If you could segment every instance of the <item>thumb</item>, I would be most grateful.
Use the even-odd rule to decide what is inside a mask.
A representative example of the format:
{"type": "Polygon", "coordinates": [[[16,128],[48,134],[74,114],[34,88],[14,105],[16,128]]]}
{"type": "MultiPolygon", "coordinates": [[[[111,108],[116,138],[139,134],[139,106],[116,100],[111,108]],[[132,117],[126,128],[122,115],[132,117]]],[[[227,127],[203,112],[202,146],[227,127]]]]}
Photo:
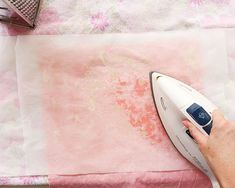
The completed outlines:
{"type": "Polygon", "coordinates": [[[205,146],[207,141],[207,136],[202,133],[198,128],[189,121],[188,120],[184,120],[183,122],[184,126],[188,128],[191,135],[198,144],[201,147],[205,146]]]}

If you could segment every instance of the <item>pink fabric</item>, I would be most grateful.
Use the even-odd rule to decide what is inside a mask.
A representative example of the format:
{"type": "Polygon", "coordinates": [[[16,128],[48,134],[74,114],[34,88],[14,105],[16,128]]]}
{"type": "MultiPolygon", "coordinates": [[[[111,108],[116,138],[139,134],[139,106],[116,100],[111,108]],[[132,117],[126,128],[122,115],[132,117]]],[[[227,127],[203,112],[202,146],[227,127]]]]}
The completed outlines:
{"type": "Polygon", "coordinates": [[[174,30],[201,27],[205,28],[222,27],[235,27],[235,22],[234,18],[235,14],[235,2],[231,0],[184,0],[171,2],[173,0],[158,0],[157,2],[154,0],[143,1],[135,0],[105,0],[94,3],[93,1],[81,0],[78,1],[70,0],[63,1],[59,0],[47,0],[43,2],[38,20],[38,27],[32,31],[27,30],[10,26],[0,25],[0,34],[9,35],[13,35],[22,34],[26,35],[45,34],[49,35],[54,34],[94,33],[133,32],[144,32],[164,30],[174,30]]]}
{"type": "MultiPolygon", "coordinates": [[[[104,1],[97,3],[85,1],[78,1],[70,0],[66,1],[56,0],[48,0],[44,2],[38,21],[38,27],[32,31],[28,31],[0,24],[0,33],[3,35],[12,35],[23,34],[27,35],[42,34],[57,34],[80,33],[94,33],[127,32],[139,32],[163,30],[198,27],[234,27],[235,24],[234,19],[235,5],[234,1],[224,0],[192,0],[176,1],[173,3],[169,0],[164,0],[156,2],[155,0],[143,2],[145,4],[140,4],[139,1],[130,1],[122,0],[104,1]]],[[[0,185],[4,184],[24,184],[24,181],[20,178],[0,178],[0,185]]],[[[121,107],[131,114],[131,111],[127,104],[123,103],[123,96],[120,94],[117,99],[121,107]]],[[[2,81],[1,88],[6,88],[6,91],[10,91],[15,88],[6,85],[2,81]]],[[[18,107],[18,99],[12,101],[12,107],[18,107]]],[[[16,138],[6,138],[11,143],[16,143],[16,138]]],[[[1,92],[0,96],[3,100],[5,94],[1,92]]],[[[12,81],[14,76],[6,79],[12,81]]],[[[34,176],[31,181],[36,183],[34,176]]],[[[22,170],[24,170],[24,164],[22,164],[22,170]]],[[[45,179],[42,180],[46,183],[45,179]]]]}
{"type": "Polygon", "coordinates": [[[100,188],[108,187],[111,188],[159,188],[157,187],[166,188],[211,188],[211,184],[208,178],[207,178],[200,172],[196,170],[186,170],[182,171],[168,171],[156,172],[134,173],[128,173],[106,174],[80,175],[74,176],[49,176],[49,183],[51,188],[100,188]]]}

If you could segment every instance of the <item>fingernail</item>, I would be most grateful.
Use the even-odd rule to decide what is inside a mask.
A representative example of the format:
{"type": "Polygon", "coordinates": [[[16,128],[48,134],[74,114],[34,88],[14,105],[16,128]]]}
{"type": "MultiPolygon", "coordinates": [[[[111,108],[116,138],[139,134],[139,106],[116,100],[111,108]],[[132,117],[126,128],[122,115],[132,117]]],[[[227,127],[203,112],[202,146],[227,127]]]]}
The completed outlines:
{"type": "Polygon", "coordinates": [[[182,122],[186,128],[187,127],[189,126],[189,125],[187,120],[183,120],[182,122]]]}

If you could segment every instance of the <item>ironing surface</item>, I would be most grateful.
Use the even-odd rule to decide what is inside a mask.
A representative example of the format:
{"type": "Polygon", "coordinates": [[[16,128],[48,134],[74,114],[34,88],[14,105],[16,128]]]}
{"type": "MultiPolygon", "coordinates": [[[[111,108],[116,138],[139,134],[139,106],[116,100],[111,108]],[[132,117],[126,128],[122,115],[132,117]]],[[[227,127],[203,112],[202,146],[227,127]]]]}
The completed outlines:
{"type": "MultiPolygon", "coordinates": [[[[43,0],[42,10],[38,20],[38,27],[32,31],[23,31],[18,28],[10,27],[0,24],[0,34],[7,35],[25,34],[29,35],[40,34],[56,34],[81,33],[97,33],[153,31],[200,27],[234,27],[234,2],[223,0],[210,0],[206,1],[196,0],[186,0],[173,2],[169,0],[163,0],[159,1],[149,0],[144,2],[119,0],[108,0],[96,2],[92,1],[88,2],[70,0],[62,2],[59,0],[43,0]]],[[[0,96],[4,96],[0,103],[2,108],[1,113],[1,129],[0,133],[1,137],[0,150],[5,152],[0,152],[0,161],[4,160],[5,165],[0,167],[0,171],[6,172],[11,170],[11,174],[25,174],[25,164],[21,161],[23,153],[22,154],[21,124],[17,122],[18,117],[19,101],[9,96],[16,96],[17,87],[16,83],[17,77],[14,70],[15,64],[6,65],[10,62],[6,61],[2,58],[7,56],[7,48],[11,53],[11,57],[14,57],[12,47],[8,48],[8,43],[1,41],[1,57],[1,63],[0,68],[4,74],[1,75],[0,87],[9,92],[1,92],[0,96]]],[[[202,88],[203,93],[207,95],[213,102],[219,105],[228,117],[232,119],[234,117],[233,108],[235,91],[234,90],[234,43],[232,39],[234,35],[232,30],[229,34],[227,50],[228,58],[228,72],[226,66],[222,67],[219,63],[212,63],[215,58],[208,58],[208,61],[204,61],[204,70],[208,73],[203,75],[203,84],[207,89],[202,88]],[[229,81],[220,73],[225,71],[229,77],[229,81]],[[219,84],[221,80],[224,84],[219,84]],[[226,98],[225,101],[220,99],[226,98]],[[214,70],[217,73],[213,74],[214,70]]],[[[161,173],[161,179],[157,175],[153,177],[149,173],[145,173],[140,176],[133,177],[131,173],[126,180],[127,184],[123,184],[124,177],[115,176],[118,180],[120,188],[121,185],[127,186],[128,183],[135,181],[135,177],[144,183],[151,181],[153,186],[161,186],[157,183],[162,182],[161,187],[165,186],[169,188],[175,181],[180,182],[185,180],[185,184],[178,183],[178,187],[193,187],[206,187],[207,185],[195,171],[190,171],[194,174],[184,173],[177,175],[171,173],[167,174],[168,179],[161,173]]],[[[20,177],[18,178],[0,177],[0,185],[17,184],[31,184],[46,183],[46,178],[34,177],[20,177]]],[[[93,185],[97,187],[97,181],[104,180],[101,185],[113,185],[113,182],[108,178],[113,176],[107,175],[105,179],[101,176],[88,175],[84,178],[74,179],[79,181],[81,186],[93,185]]],[[[67,175],[66,177],[55,177],[51,183],[56,182],[64,183],[68,183],[67,175]]],[[[177,74],[169,74],[188,83],[184,78],[181,79],[177,74]]],[[[207,52],[211,53],[215,46],[212,48],[207,48],[207,52]]],[[[220,51],[219,49],[215,54],[219,57],[220,51]]]]}
{"type": "MultiPolygon", "coordinates": [[[[9,161],[3,158],[1,164],[5,165],[2,175],[72,174],[159,171],[186,170],[196,169],[179,155],[168,139],[156,115],[151,96],[148,73],[152,70],[157,70],[171,75],[191,85],[206,94],[212,100],[220,101],[215,103],[226,111],[224,87],[219,87],[227,82],[226,64],[227,60],[224,42],[224,33],[220,31],[197,31],[195,32],[175,32],[152,34],[89,36],[85,35],[71,36],[50,36],[18,37],[16,48],[16,62],[17,88],[21,120],[23,126],[25,162],[20,172],[9,167],[9,161]],[[218,91],[210,90],[210,77],[209,61],[217,65],[215,72],[221,81],[213,84],[218,91]],[[180,50],[177,46],[185,46],[185,51],[180,50]],[[196,79],[191,75],[197,75],[196,79]]],[[[4,122],[7,131],[8,123],[4,122]]]]}

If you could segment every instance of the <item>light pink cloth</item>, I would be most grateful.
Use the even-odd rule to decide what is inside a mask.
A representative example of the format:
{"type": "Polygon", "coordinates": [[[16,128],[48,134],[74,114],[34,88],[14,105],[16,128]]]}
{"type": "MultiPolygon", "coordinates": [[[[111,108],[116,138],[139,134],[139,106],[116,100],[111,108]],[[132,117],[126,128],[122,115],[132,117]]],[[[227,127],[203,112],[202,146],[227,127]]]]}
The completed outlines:
{"type": "MultiPolygon", "coordinates": [[[[57,34],[80,33],[134,32],[145,31],[153,31],[174,29],[198,27],[234,27],[234,18],[235,2],[227,0],[188,0],[171,2],[171,0],[164,0],[156,2],[155,0],[148,1],[140,3],[136,1],[117,0],[103,1],[95,4],[91,1],[76,1],[70,0],[66,1],[56,0],[45,0],[38,21],[38,27],[32,31],[26,31],[21,29],[17,29],[11,26],[7,26],[0,24],[0,33],[4,35],[12,35],[23,34],[27,35],[38,34],[57,34]]],[[[23,178],[12,178],[12,179],[4,177],[5,178],[0,178],[0,185],[4,184],[23,184],[26,182],[37,182],[34,177],[25,182],[23,178]]],[[[7,142],[15,144],[19,149],[21,146],[17,140],[21,141],[17,137],[13,138],[9,135],[3,139],[7,142]]],[[[10,105],[10,108],[18,109],[18,99],[11,99],[13,100],[6,103],[10,105]]],[[[4,80],[15,81],[15,75],[10,78],[8,73],[4,72],[4,80]]],[[[8,92],[17,87],[15,85],[11,89],[11,85],[5,86],[5,82],[1,82],[1,88],[7,87],[8,92]]],[[[15,164],[19,164],[20,170],[24,171],[25,165],[17,159],[15,164]]],[[[0,105],[5,108],[5,103],[0,105]]],[[[21,132],[21,128],[18,126],[19,132],[21,132]]],[[[232,83],[230,89],[234,88],[232,83]]],[[[13,69],[8,72],[14,72],[14,69],[13,69]]],[[[11,116],[15,116],[13,112],[11,116]]],[[[5,156],[7,153],[3,152],[5,156]]],[[[233,108],[229,111],[231,112],[233,108]]]]}
{"type": "Polygon", "coordinates": [[[229,0],[182,0],[178,1],[166,0],[150,0],[146,1],[132,0],[108,0],[96,1],[78,0],[80,1],[68,0],[64,1],[58,0],[45,0],[42,5],[40,14],[38,20],[38,26],[34,31],[29,31],[15,28],[11,26],[7,27],[0,25],[0,33],[7,35],[12,35],[23,34],[27,35],[32,34],[50,34],[101,33],[108,33],[125,32],[127,33],[144,32],[166,30],[175,30],[201,27],[205,28],[218,27],[235,27],[235,1],[229,0]]]}

